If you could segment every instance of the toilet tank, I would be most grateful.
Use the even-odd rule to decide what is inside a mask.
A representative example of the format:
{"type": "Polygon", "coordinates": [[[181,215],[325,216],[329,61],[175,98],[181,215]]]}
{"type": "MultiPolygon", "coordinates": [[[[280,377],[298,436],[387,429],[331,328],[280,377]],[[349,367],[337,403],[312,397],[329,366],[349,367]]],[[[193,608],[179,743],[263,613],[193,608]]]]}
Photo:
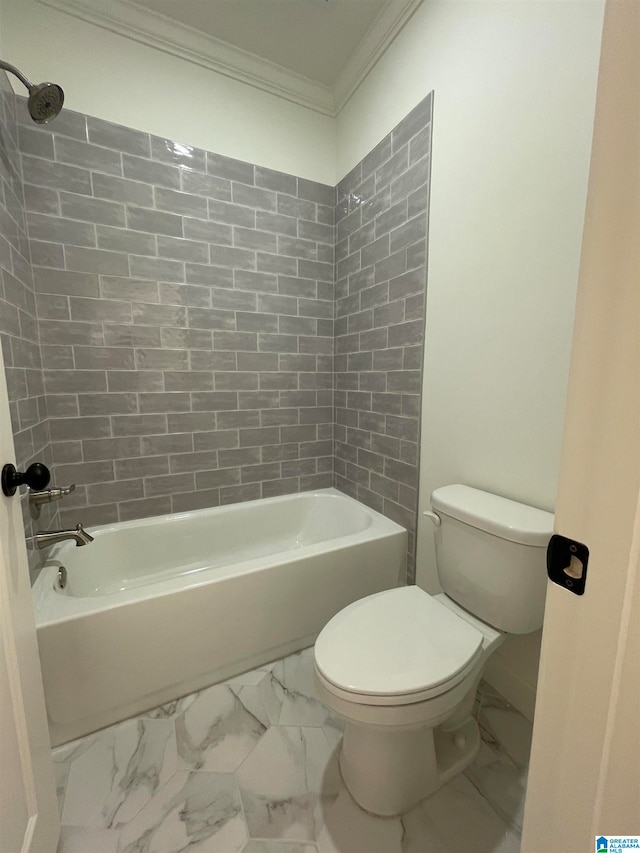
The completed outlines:
{"type": "Polygon", "coordinates": [[[438,575],[444,592],[465,609],[494,627],[509,633],[522,634],[533,632],[542,626],[546,591],[546,549],[553,530],[554,514],[464,485],[450,485],[436,489],[431,495],[431,506],[442,522],[436,527],[435,540],[438,575]]]}

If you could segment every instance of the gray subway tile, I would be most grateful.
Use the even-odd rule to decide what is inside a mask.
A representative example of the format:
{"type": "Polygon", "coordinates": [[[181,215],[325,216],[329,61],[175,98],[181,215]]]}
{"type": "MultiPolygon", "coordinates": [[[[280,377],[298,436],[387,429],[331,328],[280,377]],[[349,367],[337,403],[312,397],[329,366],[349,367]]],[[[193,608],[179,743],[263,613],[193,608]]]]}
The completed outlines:
{"type": "Polygon", "coordinates": [[[160,330],[156,327],[142,327],[130,324],[110,324],[104,326],[104,342],[106,347],[111,347],[116,348],[123,347],[127,348],[138,347],[161,347],[161,337],[160,330]]]}
{"type": "Polygon", "coordinates": [[[432,92],[425,96],[402,120],[392,131],[392,138],[393,150],[395,151],[401,146],[405,144],[422,128],[431,121],[432,101],[432,92]]]}
{"type": "MultiPolygon", "coordinates": [[[[69,300],[67,296],[48,294],[36,294],[37,316],[42,319],[71,319],[70,313],[69,300]]],[[[3,308],[4,312],[8,309],[3,308]]]]}
{"type": "Polygon", "coordinates": [[[179,192],[175,190],[155,186],[154,191],[155,202],[156,208],[173,213],[191,217],[195,217],[206,220],[208,216],[208,208],[206,199],[194,195],[188,192],[179,192]]]}
{"type": "Polygon", "coordinates": [[[303,199],[294,197],[286,194],[277,193],[277,213],[292,217],[306,219],[313,221],[316,219],[316,206],[313,202],[303,199]]]}
{"type": "Polygon", "coordinates": [[[277,208],[277,193],[233,181],[232,184],[232,199],[234,204],[247,206],[253,208],[275,212],[277,208]]]}
{"type": "Polygon", "coordinates": [[[131,206],[127,206],[127,227],[134,230],[177,237],[182,237],[183,233],[181,217],[175,214],[159,211],[155,211],[131,206]]]}
{"type": "Polygon", "coordinates": [[[55,369],[46,368],[43,372],[45,387],[48,394],[67,393],[105,392],[107,390],[106,375],[104,371],[89,370],[85,369],[81,370],[55,369]]]}
{"type": "Polygon", "coordinates": [[[96,198],[110,200],[145,207],[153,206],[153,187],[149,184],[122,178],[95,173],[92,176],[93,194],[96,198]]]}
{"type": "Polygon", "coordinates": [[[141,348],[136,350],[136,365],[139,370],[183,370],[188,369],[188,351],[141,348]]]}
{"type": "Polygon", "coordinates": [[[31,263],[35,266],[42,266],[56,268],[60,269],[64,268],[64,251],[62,245],[55,243],[43,242],[31,239],[30,244],[31,263]]]}
{"type": "Polygon", "coordinates": [[[189,239],[202,241],[224,245],[231,245],[233,241],[233,229],[231,225],[211,221],[185,217],[183,221],[184,229],[184,236],[189,239]]]}
{"type": "MultiPolygon", "coordinates": [[[[130,370],[134,367],[134,355],[132,349],[117,348],[105,346],[74,346],[74,355],[76,364],[82,364],[84,369],[130,370]]],[[[109,390],[127,390],[129,389],[111,388],[110,377],[108,377],[109,385],[109,390]]]]}
{"type": "Polygon", "coordinates": [[[426,214],[423,213],[410,220],[390,233],[390,251],[395,252],[421,240],[426,240],[427,229],[426,214]]]}
{"type": "Polygon", "coordinates": [[[189,283],[202,285],[208,287],[215,286],[233,288],[234,272],[232,266],[227,267],[215,266],[208,264],[198,264],[186,262],[185,270],[186,272],[186,281],[189,283]]]}
{"type": "Polygon", "coordinates": [[[206,243],[198,242],[191,240],[166,236],[157,236],[157,243],[158,255],[162,257],[199,263],[203,263],[207,261],[209,256],[209,250],[206,243]]]}
{"type": "Polygon", "coordinates": [[[148,134],[94,117],[88,115],[87,120],[88,140],[96,145],[114,149],[118,151],[149,158],[151,152],[148,134]]]}
{"type": "Polygon", "coordinates": [[[153,413],[168,413],[190,411],[191,406],[191,402],[189,394],[185,392],[153,392],[149,393],[140,393],[138,396],[140,412],[144,414],[153,413]]]}
{"type": "Polygon", "coordinates": [[[136,394],[128,393],[102,393],[98,394],[78,394],[80,416],[100,415],[129,414],[136,414],[138,411],[138,399],[136,394]]]}
{"type": "Polygon", "coordinates": [[[255,166],[255,182],[256,186],[278,192],[282,192],[295,195],[297,191],[297,180],[295,176],[258,166],[255,166]]]}
{"type": "Polygon", "coordinates": [[[138,415],[133,414],[129,415],[116,415],[111,418],[112,429],[114,437],[123,436],[149,435],[167,432],[167,417],[163,414],[142,414],[138,415]]]}
{"type": "MultiPolygon", "coordinates": [[[[126,457],[137,456],[140,451],[140,439],[137,437],[127,437],[123,438],[109,438],[87,439],[82,442],[82,448],[83,456],[86,461],[99,460],[116,460],[126,457]]],[[[116,461],[116,470],[119,463],[116,461]]]]}
{"type": "Polygon", "coordinates": [[[250,185],[254,184],[254,167],[252,164],[211,152],[207,152],[207,173],[250,185]]]}
{"type": "Polygon", "coordinates": [[[239,268],[252,270],[256,270],[256,259],[255,252],[247,249],[210,244],[210,258],[211,264],[220,267],[239,268]]]}
{"type": "Polygon", "coordinates": [[[24,155],[23,160],[23,170],[25,181],[38,186],[53,189],[64,190],[70,192],[91,194],[91,176],[89,170],[59,163],[54,163],[43,159],[24,155]]]}
{"type": "Polygon", "coordinates": [[[299,222],[295,217],[266,211],[258,210],[256,213],[255,227],[260,230],[284,234],[295,237],[298,233],[299,222]]]}
{"type": "Polygon", "coordinates": [[[176,167],[130,155],[124,153],[122,160],[124,177],[146,183],[171,189],[180,189],[180,170],[176,167]]]}
{"type": "Polygon", "coordinates": [[[128,274],[129,268],[127,256],[120,253],[90,248],[65,246],[65,261],[68,269],[77,271],[111,275],[124,276],[128,274]]]}
{"type": "Polygon", "coordinates": [[[84,296],[99,297],[99,291],[98,276],[86,273],[42,268],[34,268],[34,286],[36,292],[77,296],[84,296]]]}
{"type": "Polygon", "coordinates": [[[18,129],[19,147],[21,153],[35,156],[50,160],[54,160],[54,153],[53,136],[38,129],[32,128],[25,125],[20,125],[18,129]]]}
{"type": "Polygon", "coordinates": [[[132,276],[151,279],[177,282],[181,282],[185,280],[185,270],[183,262],[171,260],[132,255],[129,256],[130,270],[132,276]]]}
{"type": "Polygon", "coordinates": [[[201,149],[165,138],[155,136],[151,136],[151,156],[155,160],[182,167],[183,174],[188,174],[193,170],[200,172],[204,172],[206,168],[206,153],[201,149]]]}
{"type": "Polygon", "coordinates": [[[158,284],[150,281],[107,276],[101,276],[100,281],[101,295],[105,298],[147,302],[159,302],[158,284]]]}
{"type": "Polygon", "coordinates": [[[37,240],[89,247],[96,246],[96,231],[94,225],[69,219],[29,212],[26,217],[29,230],[29,235],[32,240],[37,240]]]}
{"type": "Polygon", "coordinates": [[[259,252],[257,254],[257,271],[275,274],[294,275],[298,274],[298,263],[296,258],[259,252]]]}
{"type": "Polygon", "coordinates": [[[204,203],[205,212],[204,217],[206,218],[207,203],[203,200],[207,198],[230,202],[232,197],[230,181],[224,178],[200,173],[201,172],[183,172],[182,177],[182,189],[193,196],[202,197],[196,200],[204,203]]]}
{"type": "Polygon", "coordinates": [[[274,253],[278,250],[278,239],[274,234],[253,229],[247,229],[237,225],[234,229],[234,246],[247,249],[264,251],[274,253]]]}
{"type": "Polygon", "coordinates": [[[58,162],[66,163],[100,172],[117,176],[122,176],[122,166],[120,153],[95,145],[56,135],[55,140],[55,155],[58,162]]]}
{"type": "Polygon", "coordinates": [[[304,199],[324,205],[331,205],[335,204],[336,196],[336,191],[334,187],[298,177],[297,194],[299,198],[304,199]]]}
{"type": "Polygon", "coordinates": [[[125,253],[131,253],[141,255],[156,255],[157,251],[156,239],[155,235],[130,231],[123,228],[114,228],[100,225],[96,228],[98,247],[102,249],[125,253]]]}
{"type": "Polygon", "coordinates": [[[118,504],[119,520],[124,521],[140,518],[162,515],[170,513],[172,504],[171,496],[163,496],[133,500],[123,501],[118,504]]]}
{"type": "MultiPolygon", "coordinates": [[[[131,458],[121,458],[122,454],[118,454],[115,461],[115,476],[116,480],[150,477],[157,476],[169,473],[169,459],[167,455],[151,456],[138,456],[131,458]]],[[[131,441],[131,439],[115,439],[112,441],[131,441]]]]}
{"type": "Polygon", "coordinates": [[[118,227],[125,227],[125,209],[122,204],[111,201],[84,197],[61,191],[60,195],[62,215],[73,219],[78,219],[93,223],[118,227]]]}
{"type": "Polygon", "coordinates": [[[24,194],[25,210],[45,214],[58,215],[60,214],[59,194],[56,190],[24,183],[24,194]]]}
{"type": "Polygon", "coordinates": [[[255,227],[256,219],[256,211],[238,204],[234,204],[223,201],[213,199],[209,199],[208,203],[209,219],[221,222],[227,225],[239,225],[245,227],[255,227]]]}
{"type": "Polygon", "coordinates": [[[180,474],[171,474],[163,476],[149,476],[144,478],[144,489],[145,493],[148,497],[152,497],[160,495],[171,495],[181,492],[193,492],[195,487],[195,479],[193,474],[184,473],[180,474]]]}
{"type": "Polygon", "coordinates": [[[233,280],[235,288],[241,290],[245,290],[263,293],[275,293],[278,289],[278,281],[277,276],[271,273],[248,270],[241,270],[235,269],[233,273],[233,280]]]}

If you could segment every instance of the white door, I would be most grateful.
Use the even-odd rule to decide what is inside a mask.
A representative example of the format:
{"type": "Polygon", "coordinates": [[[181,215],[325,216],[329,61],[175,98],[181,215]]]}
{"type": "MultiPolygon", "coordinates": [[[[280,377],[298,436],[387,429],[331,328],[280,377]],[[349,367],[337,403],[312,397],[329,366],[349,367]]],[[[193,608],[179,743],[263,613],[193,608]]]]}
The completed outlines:
{"type": "MultiPolygon", "coordinates": [[[[522,846],[523,853],[558,851],[586,853],[596,850],[596,837],[640,835],[640,4],[635,0],[609,0],[605,15],[591,163],[556,517],[556,532],[586,544],[590,550],[585,592],[581,598],[552,583],[548,590],[522,846]]],[[[613,841],[608,850],[619,849],[613,841]]]]}
{"type": "MultiPolygon", "coordinates": [[[[59,832],[58,811],[37,644],[20,500],[17,492],[11,499],[0,495],[0,853],[52,853],[56,850],[59,832]]],[[[6,462],[15,462],[3,360],[0,347],[0,467],[6,462]]]]}

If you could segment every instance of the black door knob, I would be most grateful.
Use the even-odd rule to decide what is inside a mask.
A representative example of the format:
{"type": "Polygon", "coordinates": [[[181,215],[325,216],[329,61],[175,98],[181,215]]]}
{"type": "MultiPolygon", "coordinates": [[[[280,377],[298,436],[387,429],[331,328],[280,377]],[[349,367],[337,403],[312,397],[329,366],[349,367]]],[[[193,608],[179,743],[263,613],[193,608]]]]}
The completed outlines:
{"type": "Polygon", "coordinates": [[[45,489],[50,480],[50,473],[47,467],[43,463],[35,462],[30,465],[24,473],[18,472],[13,464],[9,463],[5,464],[2,470],[1,479],[2,491],[6,497],[14,495],[18,486],[25,484],[35,491],[45,489]]]}

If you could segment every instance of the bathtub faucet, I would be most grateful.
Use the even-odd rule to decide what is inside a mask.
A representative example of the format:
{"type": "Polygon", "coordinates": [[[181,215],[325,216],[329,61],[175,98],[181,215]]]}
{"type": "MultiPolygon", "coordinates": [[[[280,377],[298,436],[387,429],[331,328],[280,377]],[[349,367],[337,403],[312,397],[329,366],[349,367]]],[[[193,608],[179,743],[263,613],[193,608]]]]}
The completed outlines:
{"type": "Polygon", "coordinates": [[[36,548],[41,549],[51,546],[59,542],[67,540],[75,540],[76,547],[80,547],[91,543],[95,539],[83,527],[82,523],[78,523],[75,529],[68,530],[42,531],[36,533],[32,538],[36,548]]]}

